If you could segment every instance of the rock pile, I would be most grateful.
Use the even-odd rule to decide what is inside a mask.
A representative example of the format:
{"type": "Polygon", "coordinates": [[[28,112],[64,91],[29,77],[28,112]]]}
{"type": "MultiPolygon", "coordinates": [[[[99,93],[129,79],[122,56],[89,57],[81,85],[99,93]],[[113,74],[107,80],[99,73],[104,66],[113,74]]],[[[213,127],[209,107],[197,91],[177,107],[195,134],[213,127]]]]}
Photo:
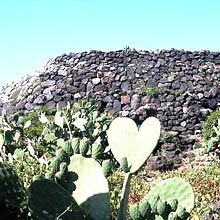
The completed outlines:
{"type": "Polygon", "coordinates": [[[52,108],[59,104],[60,107],[65,106],[68,101],[73,102],[81,98],[86,97],[92,98],[96,100],[100,111],[107,111],[113,114],[132,117],[136,122],[140,123],[147,117],[151,115],[157,116],[160,120],[165,131],[171,132],[173,139],[169,144],[163,144],[164,149],[171,155],[176,154],[177,148],[177,144],[182,149],[192,148],[195,141],[192,135],[200,134],[202,123],[212,111],[219,107],[220,99],[219,87],[220,73],[220,52],[213,52],[207,51],[193,52],[173,49],[171,50],[146,51],[124,50],[107,52],[95,51],[65,54],[57,57],[49,61],[46,65],[37,75],[28,77],[17,83],[13,83],[3,88],[0,94],[0,112],[4,109],[10,113],[11,109],[21,110],[25,112],[30,112],[37,108],[44,106],[52,108]]]}

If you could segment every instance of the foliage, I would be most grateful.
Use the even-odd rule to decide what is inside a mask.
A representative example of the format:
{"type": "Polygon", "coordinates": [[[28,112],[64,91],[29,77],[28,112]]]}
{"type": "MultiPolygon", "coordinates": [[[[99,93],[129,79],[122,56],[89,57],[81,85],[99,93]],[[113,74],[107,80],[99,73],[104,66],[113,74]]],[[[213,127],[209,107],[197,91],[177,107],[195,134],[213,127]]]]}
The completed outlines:
{"type": "Polygon", "coordinates": [[[44,176],[46,172],[46,164],[42,163],[39,162],[39,159],[30,155],[29,153],[24,151],[25,150],[16,150],[14,153],[13,157],[13,161],[10,164],[15,171],[23,182],[25,188],[29,187],[32,182],[33,182],[33,178],[37,175],[42,176],[44,176]]]}
{"type": "Polygon", "coordinates": [[[163,143],[172,142],[174,137],[171,132],[166,131],[162,131],[161,134],[159,141],[159,142],[163,143]]]}
{"type": "Polygon", "coordinates": [[[156,96],[159,92],[159,89],[157,87],[147,86],[142,86],[141,89],[142,93],[147,96],[150,97],[156,96]]]}
{"type": "MultiPolygon", "coordinates": [[[[82,155],[81,148],[85,148],[85,146],[80,146],[81,143],[86,144],[82,139],[78,146],[66,145],[63,141],[59,140],[56,144],[60,147],[56,149],[55,154],[51,163],[54,167],[56,179],[48,180],[39,175],[35,177],[33,181],[28,188],[26,195],[25,203],[32,216],[36,219],[57,219],[61,218],[65,220],[72,219],[86,219],[92,217],[94,220],[99,219],[106,219],[110,216],[108,183],[104,176],[103,171],[99,163],[92,158],[86,158],[87,154],[82,155]],[[73,151],[78,148],[80,154],[75,154],[73,151]],[[59,180],[63,180],[61,186],[59,180]]],[[[123,220],[127,218],[127,212],[132,175],[138,171],[148,158],[154,149],[160,136],[160,124],[158,119],[151,117],[144,121],[138,132],[136,124],[131,119],[125,118],[116,118],[111,124],[108,131],[108,142],[114,156],[120,164],[123,171],[126,173],[121,194],[120,204],[118,218],[123,220]]],[[[156,220],[163,219],[167,219],[171,212],[173,217],[179,217],[174,219],[182,220],[186,219],[187,213],[191,211],[194,203],[193,199],[194,195],[189,185],[183,181],[175,178],[166,180],[157,187],[154,187],[152,193],[163,199],[163,201],[156,199],[153,203],[150,198],[146,195],[143,201],[135,205],[139,208],[130,208],[130,213],[133,213],[134,219],[141,219],[147,215],[154,216],[156,220]],[[169,202],[169,206],[164,206],[170,199],[174,199],[172,204],[176,201],[182,206],[182,210],[178,211],[169,202]],[[176,196],[175,197],[174,192],[183,187],[176,196]],[[165,214],[164,210],[168,207],[172,208],[165,214]],[[191,203],[190,206],[185,202],[190,199],[191,203]],[[185,193],[188,195],[186,199],[185,193]],[[167,186],[164,189],[163,185],[167,186]]],[[[55,115],[54,124],[60,129],[65,128],[65,122],[67,126],[65,133],[70,139],[73,138],[70,125],[66,119],[66,114],[62,115],[59,110],[55,115]]],[[[84,116],[79,119],[83,119],[83,123],[75,125],[82,133],[86,130],[84,126],[84,116]]],[[[29,149],[30,156],[35,157],[33,149],[29,149]]],[[[5,185],[6,192],[8,186],[13,190],[12,185],[5,185]]],[[[40,119],[48,122],[48,118],[44,117],[40,119]]],[[[23,156],[18,151],[17,156],[23,156]]],[[[4,198],[3,202],[7,202],[7,198],[4,198]]],[[[36,160],[40,163],[40,158],[36,160]]],[[[23,185],[19,188],[23,189],[23,185]]]]}
{"type": "Polygon", "coordinates": [[[150,98],[157,96],[159,93],[164,93],[170,90],[167,88],[159,88],[155,86],[151,86],[143,85],[142,87],[141,85],[141,90],[143,94],[144,95],[148,96],[150,98]]]}
{"type": "Polygon", "coordinates": [[[136,49],[134,48],[132,48],[126,45],[124,48],[124,51],[129,52],[136,51],[136,49]]]}
{"type": "MultiPolygon", "coordinates": [[[[37,143],[42,144],[42,140],[46,142],[44,144],[47,154],[39,158],[39,154],[35,150],[36,143],[27,138],[26,143],[28,145],[16,150],[12,153],[8,153],[6,158],[23,177],[23,183],[18,187],[23,190],[25,195],[23,199],[19,197],[25,205],[25,213],[28,213],[36,219],[58,219],[61,217],[64,219],[86,219],[91,217],[94,219],[106,219],[106,215],[110,217],[110,201],[108,185],[103,173],[107,173],[110,168],[111,156],[108,152],[112,152],[120,165],[122,170],[126,173],[121,194],[118,219],[127,219],[127,211],[129,199],[138,200],[136,207],[142,207],[141,209],[137,208],[130,208],[130,212],[139,219],[141,218],[140,214],[144,216],[149,215],[147,211],[150,205],[152,209],[152,204],[147,195],[142,202],[133,195],[129,197],[131,178],[134,173],[136,173],[149,157],[157,144],[160,134],[160,124],[157,118],[151,117],[144,121],[138,132],[136,124],[130,119],[126,118],[116,118],[111,124],[109,128],[106,124],[107,114],[98,116],[91,103],[84,102],[78,103],[72,108],[69,104],[65,110],[57,110],[52,121],[47,118],[45,114],[41,113],[40,121],[46,125],[37,143]],[[31,173],[31,169],[27,169],[27,176],[23,173],[27,163],[36,164],[36,170],[31,173]],[[102,150],[102,143],[109,143],[110,149],[105,144],[102,150]],[[100,164],[105,164],[103,171],[100,164]],[[29,178],[33,176],[33,181],[29,178]],[[29,189],[24,191],[24,187],[29,189]]],[[[171,210],[165,216],[162,211],[150,210],[150,215],[154,215],[156,220],[161,218],[166,219],[171,210]]],[[[184,215],[192,210],[179,200],[179,195],[173,198],[182,204],[182,214],[184,215]]],[[[9,184],[1,186],[5,187],[2,191],[13,191],[13,186],[9,184]]],[[[2,139],[2,147],[7,141],[7,136],[3,132],[2,139]]],[[[170,178],[168,186],[172,186],[178,180],[170,178]]],[[[158,190],[158,196],[163,199],[163,189],[160,193],[158,190]]],[[[3,203],[7,204],[8,199],[6,195],[3,200],[3,203]]],[[[27,123],[22,121],[22,132],[27,123]]],[[[180,187],[186,183],[182,182],[175,185],[180,187]]],[[[158,206],[162,201],[158,200],[154,202],[158,206]]],[[[164,198],[166,202],[174,196],[164,198]]],[[[14,139],[10,138],[12,145],[14,144],[14,139]]],[[[13,180],[8,174],[9,182],[13,180]]],[[[194,194],[192,193],[187,197],[191,198],[194,194]]],[[[14,171],[12,177],[17,175],[14,171]]],[[[161,210],[165,209],[160,205],[161,210]]],[[[31,126],[30,121],[27,126],[31,126]]],[[[3,176],[2,181],[6,181],[3,176]]]]}
{"type": "Polygon", "coordinates": [[[28,141],[26,136],[24,135],[24,131],[30,127],[31,123],[31,121],[24,121],[24,117],[19,117],[18,121],[17,122],[13,121],[9,121],[5,114],[3,114],[0,118],[0,160],[6,160],[8,154],[13,154],[15,149],[24,147],[28,141]]]}
{"type": "MultiPolygon", "coordinates": [[[[190,183],[192,185],[195,195],[195,206],[191,214],[191,215],[190,219],[193,220],[200,219],[203,214],[207,214],[210,205],[215,203],[215,202],[220,200],[220,195],[219,191],[220,187],[220,167],[219,163],[215,162],[205,166],[199,167],[192,167],[191,169],[177,170],[166,172],[161,175],[161,173],[157,172],[152,173],[147,175],[150,175],[156,179],[160,177],[160,178],[165,179],[173,177],[177,177],[182,178],[186,181],[190,183]]],[[[141,171],[144,173],[141,175],[146,175],[144,171],[141,171]]]]}
{"type": "Polygon", "coordinates": [[[220,112],[219,110],[215,110],[217,111],[212,112],[207,118],[205,122],[203,123],[202,128],[202,135],[204,139],[205,143],[206,142],[212,137],[215,136],[215,131],[213,130],[213,126],[217,126],[218,122],[218,120],[220,117],[220,112]]]}
{"type": "Polygon", "coordinates": [[[212,151],[215,155],[216,156],[219,158],[220,158],[220,118],[218,118],[217,122],[217,126],[213,126],[213,129],[214,133],[212,137],[208,139],[207,143],[206,141],[207,152],[208,152],[212,151]]]}
{"type": "Polygon", "coordinates": [[[79,153],[86,157],[91,157],[98,161],[101,165],[102,163],[107,175],[114,165],[115,161],[108,145],[107,136],[106,132],[112,119],[106,112],[101,114],[96,110],[96,106],[94,102],[86,100],[81,100],[72,106],[69,104],[61,110],[57,110],[53,119],[51,121],[42,113],[40,119],[45,125],[45,127],[37,142],[46,149],[47,157],[49,160],[49,164],[48,171],[46,175],[47,178],[55,178],[60,180],[58,181],[65,181],[65,173],[66,169],[62,169],[69,164],[71,156],[79,153]]]}
{"type": "Polygon", "coordinates": [[[26,129],[24,133],[27,137],[32,138],[36,138],[40,136],[44,128],[44,124],[40,121],[39,120],[39,116],[42,112],[51,120],[55,114],[56,113],[56,109],[53,109],[42,107],[34,111],[29,113],[25,115],[25,121],[31,120],[31,125],[29,129],[26,129]]]}
{"type": "Polygon", "coordinates": [[[107,138],[106,131],[111,121],[111,117],[105,113],[99,114],[94,103],[86,100],[82,100],[76,103],[72,106],[69,104],[61,110],[57,110],[53,119],[51,120],[47,118],[45,114],[41,114],[40,121],[45,124],[44,130],[38,140],[38,142],[46,148],[48,152],[52,152],[55,154],[56,148],[64,145],[62,144],[72,145],[73,143],[77,145],[74,148],[74,153],[83,153],[84,155],[91,156],[98,160],[108,158],[109,154],[105,152],[107,145],[107,138]],[[79,146],[75,143],[81,142],[81,146],[79,146]]]}
{"type": "MultiPolygon", "coordinates": [[[[131,205],[142,200],[146,192],[155,185],[159,181],[169,178],[176,177],[182,178],[186,181],[190,183],[193,188],[195,195],[195,206],[188,220],[200,220],[204,215],[204,220],[208,220],[213,218],[215,220],[220,219],[212,216],[217,215],[215,207],[216,201],[220,201],[220,165],[216,162],[212,162],[211,164],[201,167],[192,167],[187,169],[181,170],[176,170],[164,172],[162,173],[158,171],[146,171],[144,168],[139,171],[137,175],[132,176],[131,184],[131,188],[129,202],[131,205]]],[[[118,171],[109,176],[108,178],[110,186],[111,200],[111,206],[113,211],[112,215],[112,219],[117,219],[117,211],[119,208],[120,200],[119,196],[120,192],[120,187],[123,181],[123,172],[118,171]]]]}

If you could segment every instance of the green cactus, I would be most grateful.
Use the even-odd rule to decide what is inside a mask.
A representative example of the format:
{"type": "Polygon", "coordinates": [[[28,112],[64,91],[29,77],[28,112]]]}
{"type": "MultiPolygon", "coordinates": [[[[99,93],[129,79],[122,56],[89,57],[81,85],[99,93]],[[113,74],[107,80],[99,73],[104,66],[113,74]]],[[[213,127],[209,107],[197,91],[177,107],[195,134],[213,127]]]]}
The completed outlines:
{"type": "Polygon", "coordinates": [[[29,194],[28,204],[31,212],[36,220],[50,220],[59,219],[68,220],[77,219],[82,220],[86,219],[86,216],[82,209],[79,207],[77,203],[68,191],[67,191],[62,187],[56,183],[50,180],[42,179],[43,180],[38,180],[32,183],[28,190],[29,194]]]}
{"type": "Polygon", "coordinates": [[[0,202],[6,205],[7,206],[14,208],[19,209],[26,206],[27,198],[26,190],[25,189],[20,179],[16,173],[12,168],[11,166],[5,163],[0,162],[0,202]]]}
{"type": "Polygon", "coordinates": [[[175,212],[177,210],[178,204],[178,199],[174,198],[172,199],[167,200],[167,201],[170,206],[171,212],[175,212]]]}
{"type": "Polygon", "coordinates": [[[80,148],[79,147],[80,143],[80,139],[76,137],[71,139],[71,144],[73,151],[75,154],[79,154],[80,152],[80,148]]]}
{"type": "Polygon", "coordinates": [[[102,167],[104,175],[107,177],[112,173],[112,169],[113,163],[111,160],[104,160],[102,163],[102,167]]]}
{"type": "MultiPolygon", "coordinates": [[[[139,208],[139,215],[147,219],[151,219],[160,220],[160,219],[167,220],[174,220],[172,219],[181,220],[185,220],[189,217],[189,213],[190,213],[194,206],[194,194],[192,188],[190,184],[179,178],[170,178],[165,180],[160,183],[151,189],[145,197],[140,203],[136,204],[135,207],[138,205],[139,207],[144,206],[149,203],[150,207],[145,207],[141,209],[144,210],[144,214],[139,208]]],[[[133,206],[130,207],[130,213],[132,213],[133,206]]],[[[131,218],[134,219],[136,218],[131,218]]]]}
{"type": "Polygon", "coordinates": [[[51,162],[49,167],[50,169],[51,174],[53,175],[57,172],[59,171],[59,167],[61,162],[60,163],[60,159],[59,161],[56,157],[54,157],[51,162]]]}
{"type": "Polygon", "coordinates": [[[153,117],[150,117],[145,120],[138,131],[138,129],[135,123],[132,119],[128,118],[123,118],[117,117],[119,118],[114,119],[111,124],[108,131],[108,141],[114,156],[119,163],[121,162],[121,159],[126,157],[128,162],[128,166],[131,167],[130,172],[135,173],[145,162],[150,156],[158,141],[160,134],[160,124],[159,120],[153,117]]]}
{"type": "Polygon", "coordinates": [[[80,149],[80,153],[84,156],[86,156],[89,150],[89,140],[87,138],[83,138],[80,142],[79,149],[80,149]]]}
{"type": "Polygon", "coordinates": [[[64,161],[64,160],[66,157],[67,156],[65,152],[62,148],[60,148],[56,150],[56,156],[55,156],[58,161],[60,162],[64,161]]]}
{"type": "Polygon", "coordinates": [[[137,203],[130,207],[129,212],[131,219],[136,219],[134,220],[138,219],[140,220],[143,219],[153,219],[154,217],[151,213],[151,209],[150,205],[148,201],[146,201],[142,203],[137,203]]]}
{"type": "Polygon", "coordinates": [[[67,167],[67,163],[66,162],[62,162],[59,167],[59,171],[55,173],[55,177],[61,181],[63,181],[61,180],[65,181],[66,174],[68,170],[67,167]]]}
{"type": "Polygon", "coordinates": [[[68,167],[68,171],[70,172],[72,171],[77,173],[79,177],[75,183],[76,185],[76,190],[72,192],[71,188],[72,180],[67,178],[67,182],[66,186],[70,191],[77,202],[77,203],[83,207],[87,207],[87,211],[90,213],[91,217],[95,220],[106,220],[110,218],[110,199],[109,194],[108,183],[104,175],[101,167],[99,163],[92,158],[84,158],[81,154],[76,154],[71,157],[70,163],[68,167]]]}
{"type": "Polygon", "coordinates": [[[122,164],[126,171],[130,171],[126,174],[123,186],[120,205],[119,214],[119,219],[126,219],[126,208],[128,204],[128,199],[131,174],[137,172],[149,157],[156,146],[157,143],[160,136],[160,123],[158,119],[153,117],[149,117],[144,121],[139,130],[133,120],[129,118],[122,118],[118,117],[112,121],[109,127],[108,133],[108,139],[109,145],[114,156],[118,162],[122,164]]]}
{"type": "Polygon", "coordinates": [[[186,207],[184,207],[180,205],[179,207],[178,205],[178,210],[175,212],[177,213],[180,220],[184,220],[188,218],[189,216],[189,214],[190,212],[186,210],[186,207]]]}
{"type": "Polygon", "coordinates": [[[157,204],[157,211],[158,215],[164,217],[162,218],[167,218],[169,213],[169,206],[167,202],[168,201],[159,200],[157,204]]]}
{"type": "Polygon", "coordinates": [[[103,153],[103,149],[101,143],[101,139],[99,136],[92,145],[92,158],[94,158],[96,160],[100,158],[103,153]]]}
{"type": "Polygon", "coordinates": [[[130,171],[130,167],[128,167],[128,162],[126,157],[123,157],[120,162],[120,165],[122,169],[125,173],[128,173],[130,171]]]}
{"type": "Polygon", "coordinates": [[[168,220],[178,220],[179,218],[177,213],[175,212],[170,212],[169,217],[168,215],[168,220]]]}
{"type": "Polygon", "coordinates": [[[129,212],[131,219],[142,219],[140,218],[144,216],[141,216],[141,214],[139,209],[139,205],[137,202],[136,204],[131,207],[133,208],[130,208],[129,212]]]}
{"type": "Polygon", "coordinates": [[[70,142],[68,141],[67,140],[62,148],[67,155],[69,157],[73,155],[74,153],[73,149],[70,142]]]}
{"type": "Polygon", "coordinates": [[[148,194],[145,197],[146,200],[150,200],[151,197],[155,195],[159,195],[160,198],[164,200],[169,201],[170,199],[174,199],[178,200],[178,206],[176,211],[178,214],[182,206],[183,207],[187,210],[185,211],[190,213],[194,206],[194,195],[193,190],[190,184],[186,182],[182,179],[174,177],[175,178],[170,178],[162,181],[150,190],[148,194]]]}
{"type": "Polygon", "coordinates": [[[147,219],[151,217],[151,207],[149,202],[147,201],[143,201],[143,202],[139,204],[138,202],[139,207],[139,211],[142,217],[146,218],[147,219]]]}

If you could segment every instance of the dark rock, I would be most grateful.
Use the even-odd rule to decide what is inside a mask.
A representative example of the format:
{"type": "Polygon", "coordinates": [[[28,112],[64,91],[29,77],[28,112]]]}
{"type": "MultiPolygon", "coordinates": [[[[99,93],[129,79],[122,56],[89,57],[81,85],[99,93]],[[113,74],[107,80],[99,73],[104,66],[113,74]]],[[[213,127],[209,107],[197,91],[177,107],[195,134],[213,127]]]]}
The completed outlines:
{"type": "Polygon", "coordinates": [[[140,107],[140,96],[136,94],[134,94],[131,98],[131,107],[134,111],[135,110],[139,107],[140,107]]]}
{"type": "Polygon", "coordinates": [[[172,102],[175,98],[175,96],[173,95],[168,95],[166,98],[167,102],[172,102]]]}
{"type": "Polygon", "coordinates": [[[104,97],[103,101],[105,102],[109,102],[107,103],[111,102],[111,104],[114,100],[114,99],[111,95],[107,95],[109,96],[104,97]]]}
{"type": "Polygon", "coordinates": [[[105,86],[101,84],[97,85],[94,87],[94,92],[99,92],[105,90],[105,86]]]}
{"type": "Polygon", "coordinates": [[[122,92],[123,91],[127,91],[131,90],[131,87],[130,82],[126,81],[123,81],[121,85],[122,92]]]}
{"type": "Polygon", "coordinates": [[[89,81],[86,87],[86,92],[89,93],[93,91],[93,87],[94,87],[92,83],[90,82],[89,81]]]}
{"type": "Polygon", "coordinates": [[[112,113],[114,114],[120,111],[121,111],[121,105],[120,101],[116,99],[115,101],[114,99],[112,113]]]}
{"type": "Polygon", "coordinates": [[[135,73],[132,67],[128,66],[126,69],[127,75],[129,78],[130,80],[131,78],[131,80],[135,78],[135,73]]]}
{"type": "Polygon", "coordinates": [[[33,90],[32,94],[34,95],[37,94],[35,95],[41,94],[42,90],[41,86],[39,85],[37,86],[33,89],[33,90]]]}
{"type": "MultiPolygon", "coordinates": [[[[56,106],[56,102],[52,101],[47,102],[45,105],[47,108],[55,108],[56,106]]],[[[60,104],[59,102],[59,106],[60,108],[60,104]]]]}

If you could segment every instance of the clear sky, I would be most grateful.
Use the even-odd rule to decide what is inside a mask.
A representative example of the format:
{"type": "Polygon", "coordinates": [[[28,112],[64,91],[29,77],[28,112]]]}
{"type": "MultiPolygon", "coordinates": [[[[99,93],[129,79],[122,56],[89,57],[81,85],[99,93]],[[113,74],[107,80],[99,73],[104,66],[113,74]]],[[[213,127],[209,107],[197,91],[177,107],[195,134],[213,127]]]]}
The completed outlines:
{"type": "Polygon", "coordinates": [[[35,72],[45,65],[49,59],[65,53],[87,51],[94,49],[106,51],[123,49],[127,46],[133,48],[146,50],[167,49],[173,48],[191,50],[203,50],[207,49],[215,51],[219,51],[220,47],[220,0],[0,0],[0,86],[5,85],[11,81],[19,79],[23,76],[35,74],[35,72]]]}

